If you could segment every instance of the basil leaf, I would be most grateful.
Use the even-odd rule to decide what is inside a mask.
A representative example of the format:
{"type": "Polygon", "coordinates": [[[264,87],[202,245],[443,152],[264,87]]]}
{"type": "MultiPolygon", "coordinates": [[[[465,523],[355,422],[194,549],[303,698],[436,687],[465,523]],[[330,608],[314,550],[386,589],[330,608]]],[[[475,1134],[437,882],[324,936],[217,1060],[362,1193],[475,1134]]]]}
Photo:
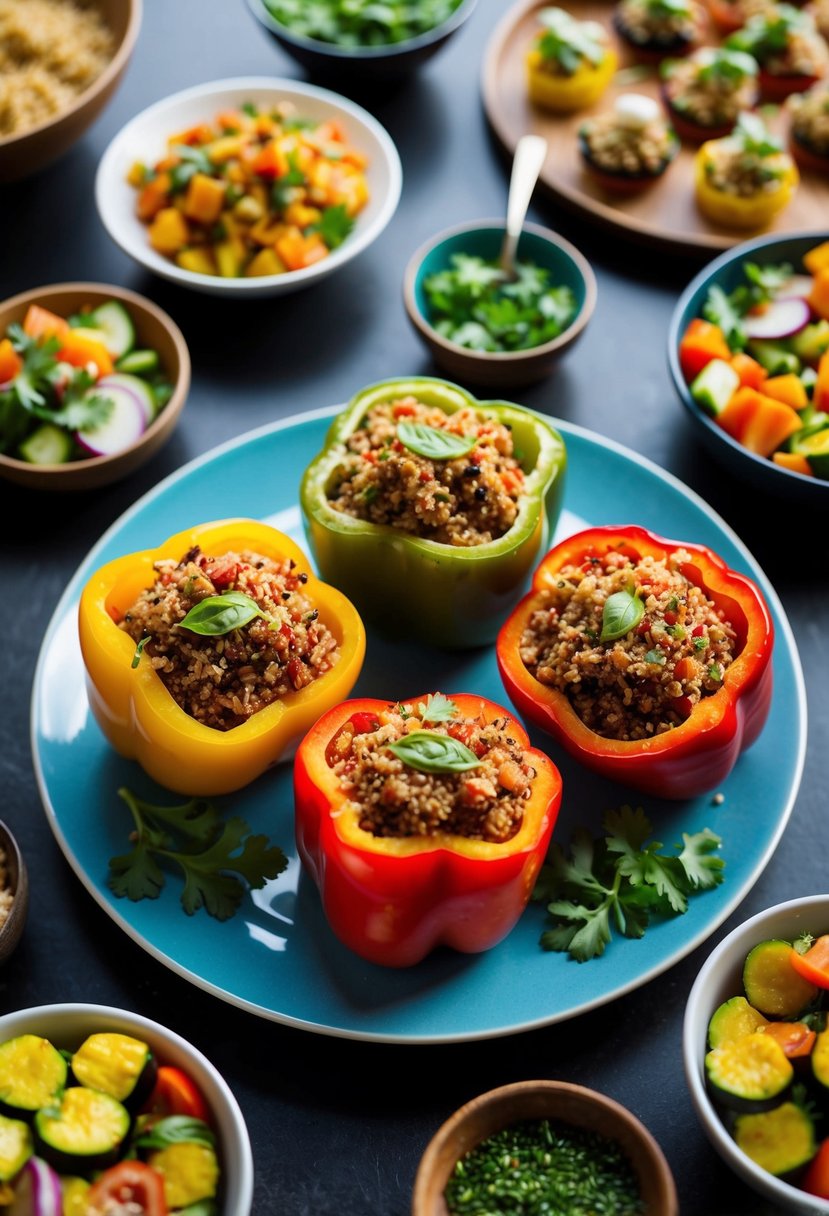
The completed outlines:
{"type": "Polygon", "coordinates": [[[397,437],[410,451],[427,458],[438,460],[449,460],[465,455],[475,447],[476,438],[456,435],[442,429],[432,427],[425,424],[402,421],[397,426],[397,437]]]}
{"type": "Polygon", "coordinates": [[[440,693],[429,695],[426,702],[419,703],[418,711],[422,721],[435,723],[449,720],[457,715],[457,706],[453,701],[440,693]]]}
{"type": "Polygon", "coordinates": [[[195,1143],[213,1147],[215,1143],[215,1135],[203,1120],[185,1115],[170,1115],[153,1124],[133,1141],[135,1147],[147,1150],[163,1149],[177,1143],[195,1143]]]}
{"type": "Polygon", "coordinates": [[[416,731],[388,745],[388,749],[407,766],[420,772],[433,773],[463,772],[479,767],[480,762],[473,752],[462,743],[450,736],[430,731],[416,731]]]}
{"type": "Polygon", "coordinates": [[[599,640],[603,642],[616,640],[626,635],[640,623],[644,614],[644,604],[634,587],[611,594],[605,602],[602,617],[602,628],[599,640]]]}
{"type": "Polygon", "coordinates": [[[220,636],[242,627],[258,616],[265,615],[253,599],[242,592],[232,591],[218,595],[206,597],[192,608],[178,625],[197,634],[207,636],[220,636]]]}
{"type": "Polygon", "coordinates": [[[139,640],[136,646],[131,664],[131,668],[135,668],[138,667],[141,656],[147,644],[151,639],[150,635],[148,634],[139,640]]]}

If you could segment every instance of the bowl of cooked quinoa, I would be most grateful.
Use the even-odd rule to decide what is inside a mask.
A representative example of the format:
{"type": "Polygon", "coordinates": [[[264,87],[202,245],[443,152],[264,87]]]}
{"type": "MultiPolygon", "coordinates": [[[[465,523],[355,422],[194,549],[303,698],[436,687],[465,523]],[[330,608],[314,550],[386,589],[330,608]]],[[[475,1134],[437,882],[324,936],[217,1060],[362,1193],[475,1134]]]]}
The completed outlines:
{"type": "Polygon", "coordinates": [[[0,963],[5,962],[17,947],[25,925],[28,907],[28,878],[27,869],[19,846],[10,828],[0,820],[0,963]]]}
{"type": "Polygon", "coordinates": [[[39,170],[63,155],[96,119],[117,88],[133,52],[141,24],[142,0],[10,0],[0,0],[0,181],[18,180],[39,170]]]}

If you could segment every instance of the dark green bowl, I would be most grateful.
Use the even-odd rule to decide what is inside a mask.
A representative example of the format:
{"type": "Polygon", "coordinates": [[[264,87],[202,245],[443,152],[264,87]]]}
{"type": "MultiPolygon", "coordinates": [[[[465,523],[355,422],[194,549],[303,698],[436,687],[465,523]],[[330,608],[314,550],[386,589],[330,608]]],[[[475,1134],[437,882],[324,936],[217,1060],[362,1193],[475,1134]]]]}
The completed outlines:
{"type": "Polygon", "coordinates": [[[449,268],[452,255],[460,252],[490,260],[498,258],[504,236],[504,222],[499,220],[477,220],[443,231],[422,246],[412,257],[404,275],[404,302],[409,320],[430,351],[436,365],[452,378],[460,382],[497,388],[519,387],[536,382],[550,373],[558,360],[581,336],[595,308],[597,293],[596,280],[589,262],[574,246],[551,230],[529,223],[525,224],[518,244],[517,259],[534,263],[548,270],[555,285],[569,286],[577,300],[578,311],[571,325],[556,338],[540,346],[517,352],[495,353],[471,350],[448,341],[433,329],[423,285],[425,279],[436,272],[449,268]]]}

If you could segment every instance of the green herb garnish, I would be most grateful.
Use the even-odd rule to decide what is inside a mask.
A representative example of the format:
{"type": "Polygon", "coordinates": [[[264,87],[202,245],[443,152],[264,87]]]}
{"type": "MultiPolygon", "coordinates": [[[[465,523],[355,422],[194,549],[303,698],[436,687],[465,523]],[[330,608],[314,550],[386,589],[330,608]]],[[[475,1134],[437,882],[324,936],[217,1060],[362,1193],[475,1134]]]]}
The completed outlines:
{"type": "Polygon", "coordinates": [[[422,721],[437,723],[448,721],[457,715],[458,711],[457,706],[452,700],[440,693],[430,694],[425,702],[420,702],[417,707],[418,713],[422,721]]]}
{"type": "Polygon", "coordinates": [[[161,1150],[177,1143],[195,1143],[210,1147],[215,1147],[216,1138],[213,1132],[203,1120],[188,1115],[169,1115],[151,1124],[132,1140],[132,1147],[146,1151],[161,1150]]]}
{"type": "Polygon", "coordinates": [[[282,211],[291,203],[293,188],[304,187],[306,180],[305,175],[299,167],[296,152],[290,152],[287,158],[289,167],[288,172],[276,179],[271,189],[271,200],[273,208],[277,211],[282,211]]]}
{"type": "Polygon", "coordinates": [[[192,607],[179,624],[179,628],[185,628],[201,636],[222,636],[244,626],[257,617],[273,622],[250,596],[238,591],[230,591],[219,595],[208,596],[192,607]]]}
{"type": "Polygon", "coordinates": [[[317,223],[310,225],[308,231],[317,231],[320,235],[328,248],[332,250],[340,246],[354,228],[355,220],[347,212],[345,204],[337,204],[325,208],[320,219],[317,223]]]}
{"type": "Polygon", "coordinates": [[[389,750],[407,766],[420,772],[433,773],[446,773],[467,771],[480,766],[480,761],[471,750],[462,743],[448,735],[430,731],[414,731],[395,742],[387,745],[389,750]]]}
{"type": "Polygon", "coordinates": [[[137,643],[131,663],[131,668],[134,669],[138,667],[141,656],[147,644],[151,640],[151,636],[147,634],[140,639],[137,643]]]}
{"type": "Polygon", "coordinates": [[[180,870],[185,881],[180,902],[189,916],[201,908],[220,921],[228,920],[237,911],[248,888],[261,888],[267,880],[277,877],[287,866],[285,854],[262,835],[252,835],[246,822],[236,815],[225,822],[211,802],[197,798],[176,806],[154,806],[121,787],[118,793],[128,806],[135,824],[130,852],[110,859],[107,883],[115,895],[135,901],[145,898],[157,898],[166,883],[162,863],[172,864],[180,870]]]}
{"type": "Polygon", "coordinates": [[[724,861],[716,855],[722,840],[708,829],[692,834],[682,833],[683,846],[676,855],[663,854],[661,842],[647,842],[653,828],[641,808],[626,806],[608,812],[603,819],[604,837],[594,839],[586,829],[577,829],[572,838],[570,857],[554,842],[547,863],[542,867],[532,898],[546,904],[555,925],[543,933],[539,942],[546,951],[565,951],[580,963],[601,955],[610,940],[613,925],[625,937],[636,938],[643,936],[652,915],[667,916],[685,913],[689,895],[722,883],[724,861]]]}
{"type": "Polygon", "coordinates": [[[305,37],[345,47],[378,46],[402,42],[437,27],[449,19],[462,0],[418,0],[417,4],[408,0],[265,0],[268,10],[276,20],[295,33],[305,37]]]}
{"type": "Polygon", "coordinates": [[[442,429],[404,420],[397,424],[397,437],[404,446],[414,453],[433,460],[451,460],[465,455],[475,447],[476,441],[475,437],[458,435],[442,429]]]}
{"type": "Polygon", "coordinates": [[[208,154],[203,148],[186,145],[174,145],[170,152],[179,158],[180,163],[173,166],[169,169],[170,185],[170,192],[174,194],[184,192],[193,176],[198,173],[210,176],[214,173],[214,166],[208,154]]]}
{"type": "Polygon", "coordinates": [[[599,640],[603,642],[617,640],[633,630],[641,621],[644,615],[644,604],[634,587],[613,593],[606,599],[602,615],[602,628],[599,640]]]}
{"type": "Polygon", "coordinates": [[[593,65],[601,63],[607,52],[607,43],[601,27],[594,23],[577,20],[565,10],[558,7],[547,7],[538,12],[538,19],[544,28],[537,39],[536,46],[543,60],[559,64],[567,75],[573,75],[585,61],[593,65]]]}

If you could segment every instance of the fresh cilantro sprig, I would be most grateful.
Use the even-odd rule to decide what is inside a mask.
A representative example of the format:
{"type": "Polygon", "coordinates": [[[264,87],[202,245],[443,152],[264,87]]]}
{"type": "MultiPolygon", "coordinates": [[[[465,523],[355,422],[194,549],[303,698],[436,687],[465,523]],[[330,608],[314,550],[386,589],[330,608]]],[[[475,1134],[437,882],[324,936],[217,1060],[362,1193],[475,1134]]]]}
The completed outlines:
{"type": "Polygon", "coordinates": [[[129,852],[110,859],[108,885],[115,895],[135,901],[158,897],[165,884],[164,864],[179,869],[184,880],[181,903],[188,916],[202,908],[221,922],[235,915],[248,888],[258,889],[285,869],[288,860],[282,850],[263,835],[252,835],[248,824],[237,815],[225,821],[211,802],[198,798],[173,806],[155,805],[141,799],[124,787],[117,791],[130,810],[135,826],[129,852]]]}
{"type": "Polygon", "coordinates": [[[723,882],[724,861],[716,854],[722,840],[709,829],[692,834],[682,833],[682,847],[674,854],[664,853],[662,843],[649,838],[653,829],[642,808],[626,806],[607,812],[603,820],[604,836],[594,839],[586,829],[577,829],[572,838],[569,858],[558,844],[553,844],[547,863],[542,868],[533,893],[533,900],[545,903],[554,924],[541,935],[540,944],[545,950],[566,952],[580,963],[602,955],[615,929],[627,938],[642,938],[652,916],[665,917],[685,913],[690,895],[723,882]]]}
{"type": "Polygon", "coordinates": [[[425,702],[419,702],[417,708],[420,717],[423,722],[439,723],[449,721],[457,715],[458,708],[455,702],[441,693],[429,694],[425,702]]]}
{"type": "Polygon", "coordinates": [[[389,45],[407,40],[434,28],[447,20],[459,5],[460,0],[418,0],[417,4],[408,0],[355,0],[266,0],[267,9],[277,21],[301,36],[345,47],[389,45]]]}
{"type": "Polygon", "coordinates": [[[318,222],[310,226],[310,231],[318,231],[327,247],[331,250],[338,248],[354,228],[355,220],[347,212],[345,204],[336,204],[325,208],[318,222]]]}
{"type": "Polygon", "coordinates": [[[702,310],[704,318],[719,326],[725,335],[727,343],[732,350],[742,350],[746,346],[747,338],[743,322],[746,315],[750,310],[771,300],[792,275],[792,265],[787,263],[763,265],[746,261],[742,266],[746,282],[739,284],[731,293],[726,293],[721,286],[714,284],[710,287],[702,310]]]}

